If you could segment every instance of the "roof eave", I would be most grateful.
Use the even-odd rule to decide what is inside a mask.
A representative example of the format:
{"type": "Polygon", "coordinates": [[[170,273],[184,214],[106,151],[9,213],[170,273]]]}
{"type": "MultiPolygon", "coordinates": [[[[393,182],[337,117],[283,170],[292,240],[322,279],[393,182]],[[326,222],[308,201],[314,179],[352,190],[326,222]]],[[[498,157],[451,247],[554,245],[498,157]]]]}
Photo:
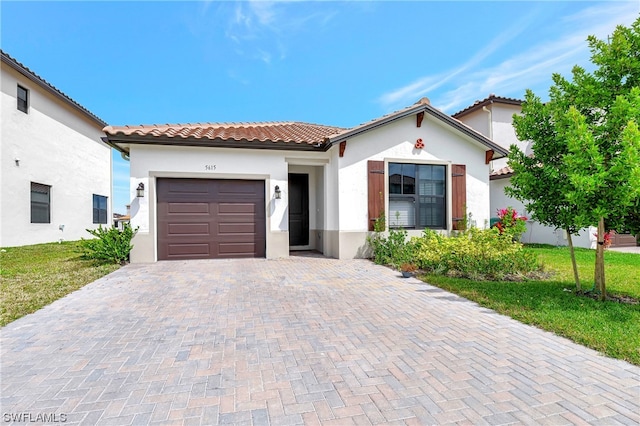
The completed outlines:
{"type": "Polygon", "coordinates": [[[418,105],[388,116],[378,120],[375,120],[371,123],[359,126],[353,129],[337,135],[327,138],[326,140],[330,146],[334,145],[353,137],[385,125],[390,122],[406,117],[419,112],[425,109],[425,105],[418,105]]]}
{"type": "Polygon", "coordinates": [[[513,176],[513,173],[505,173],[507,174],[494,175],[490,175],[490,180],[496,180],[509,178],[513,176]]]}
{"type": "Polygon", "coordinates": [[[141,137],[134,137],[123,135],[108,135],[102,140],[122,153],[129,154],[129,150],[121,146],[121,144],[132,145],[144,145],[204,147],[246,149],[259,149],[320,152],[328,150],[328,145],[324,143],[320,144],[301,143],[280,141],[263,141],[242,139],[238,140],[209,139],[201,138],[179,138],[157,137],[155,136],[147,138],[141,137]]]}
{"type": "Polygon", "coordinates": [[[508,155],[508,151],[462,123],[433,107],[427,104],[420,104],[415,106],[366,125],[354,129],[327,139],[328,145],[332,146],[353,137],[387,124],[390,122],[424,111],[446,123],[451,125],[458,130],[494,151],[493,159],[497,159],[502,158],[508,155]]]}
{"type": "Polygon", "coordinates": [[[522,101],[517,99],[496,97],[490,97],[463,109],[456,113],[452,114],[452,117],[458,119],[491,104],[497,103],[509,105],[522,106],[522,101]]]}
{"type": "Polygon", "coordinates": [[[102,128],[108,124],[76,102],[42,79],[16,60],[5,53],[3,51],[1,55],[2,62],[6,64],[41,88],[63,101],[77,111],[81,113],[102,128]]]}

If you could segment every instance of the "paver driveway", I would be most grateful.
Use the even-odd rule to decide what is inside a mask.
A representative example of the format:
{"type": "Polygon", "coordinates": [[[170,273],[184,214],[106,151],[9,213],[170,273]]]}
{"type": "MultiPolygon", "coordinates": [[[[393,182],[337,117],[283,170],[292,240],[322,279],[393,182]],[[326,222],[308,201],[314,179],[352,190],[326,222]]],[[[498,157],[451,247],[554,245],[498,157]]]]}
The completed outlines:
{"type": "Polygon", "coordinates": [[[640,423],[640,369],[622,361],[610,359],[551,334],[524,325],[414,279],[401,279],[396,272],[363,260],[343,261],[309,257],[293,257],[281,260],[233,260],[170,262],[126,266],[30,316],[20,319],[2,329],[2,421],[40,415],[69,424],[193,424],[367,424],[371,423],[418,424],[636,424],[640,423]]]}

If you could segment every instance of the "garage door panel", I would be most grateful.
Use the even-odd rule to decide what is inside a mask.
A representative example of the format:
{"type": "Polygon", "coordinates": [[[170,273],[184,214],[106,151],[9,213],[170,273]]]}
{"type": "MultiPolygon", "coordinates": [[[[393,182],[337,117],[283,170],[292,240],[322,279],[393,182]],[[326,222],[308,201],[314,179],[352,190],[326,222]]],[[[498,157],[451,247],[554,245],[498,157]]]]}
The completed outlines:
{"type": "MultiPolygon", "coordinates": [[[[263,193],[257,185],[254,186],[245,184],[248,181],[217,181],[223,183],[215,187],[219,196],[245,196],[253,194],[255,198],[263,197],[263,193]]],[[[254,182],[263,182],[261,181],[251,181],[254,182]]]]}
{"type": "Polygon", "coordinates": [[[197,256],[205,257],[205,258],[210,256],[210,243],[189,243],[187,244],[168,244],[168,255],[174,257],[179,257],[183,258],[197,256]]]}
{"type": "Polygon", "coordinates": [[[222,203],[218,204],[218,212],[221,214],[227,214],[250,213],[255,213],[260,208],[254,203],[239,203],[222,203]]]}
{"type": "Polygon", "coordinates": [[[172,259],[226,258],[233,257],[264,257],[266,251],[265,186],[264,181],[256,181],[166,178],[157,178],[158,218],[158,256],[159,260],[172,259]]]}
{"type": "Polygon", "coordinates": [[[218,233],[220,236],[229,234],[236,235],[244,234],[257,235],[256,224],[254,223],[222,223],[218,225],[218,233]]]}
{"type": "Polygon", "coordinates": [[[210,228],[209,223],[169,223],[167,231],[168,235],[173,236],[184,236],[188,235],[197,236],[210,236],[210,228]]]}
{"type": "Polygon", "coordinates": [[[191,194],[200,195],[205,195],[209,193],[211,189],[211,185],[207,183],[207,180],[181,179],[172,179],[167,181],[167,193],[175,195],[179,197],[187,197],[191,194]]]}
{"type": "Polygon", "coordinates": [[[168,210],[168,214],[193,214],[210,215],[210,207],[209,203],[193,203],[185,202],[181,203],[177,202],[167,203],[168,210]]]}
{"type": "Polygon", "coordinates": [[[218,245],[219,249],[219,255],[229,257],[255,257],[254,252],[255,254],[257,248],[255,243],[222,243],[218,245]]]}
{"type": "Polygon", "coordinates": [[[235,214],[227,213],[223,213],[218,215],[216,222],[233,223],[237,223],[258,222],[264,220],[264,216],[248,213],[233,213],[235,214]]]}

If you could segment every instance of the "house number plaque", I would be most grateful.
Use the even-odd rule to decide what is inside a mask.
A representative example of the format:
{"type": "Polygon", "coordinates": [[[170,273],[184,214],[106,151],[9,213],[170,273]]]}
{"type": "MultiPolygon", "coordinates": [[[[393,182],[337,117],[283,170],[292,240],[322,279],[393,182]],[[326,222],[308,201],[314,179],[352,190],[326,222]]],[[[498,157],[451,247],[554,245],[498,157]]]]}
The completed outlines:
{"type": "Polygon", "coordinates": [[[205,170],[208,171],[212,171],[216,170],[216,165],[212,164],[206,164],[205,166],[205,170]]]}

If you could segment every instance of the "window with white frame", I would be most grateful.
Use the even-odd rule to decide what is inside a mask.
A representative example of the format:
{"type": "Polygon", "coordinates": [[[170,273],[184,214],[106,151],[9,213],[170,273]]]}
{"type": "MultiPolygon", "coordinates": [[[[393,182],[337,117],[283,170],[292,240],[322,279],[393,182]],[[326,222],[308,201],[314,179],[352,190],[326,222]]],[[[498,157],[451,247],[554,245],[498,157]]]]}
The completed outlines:
{"type": "Polygon", "coordinates": [[[430,228],[435,229],[447,229],[446,208],[446,202],[447,172],[446,165],[433,165],[402,163],[389,163],[389,208],[388,223],[391,228],[420,229],[430,228]]]}

